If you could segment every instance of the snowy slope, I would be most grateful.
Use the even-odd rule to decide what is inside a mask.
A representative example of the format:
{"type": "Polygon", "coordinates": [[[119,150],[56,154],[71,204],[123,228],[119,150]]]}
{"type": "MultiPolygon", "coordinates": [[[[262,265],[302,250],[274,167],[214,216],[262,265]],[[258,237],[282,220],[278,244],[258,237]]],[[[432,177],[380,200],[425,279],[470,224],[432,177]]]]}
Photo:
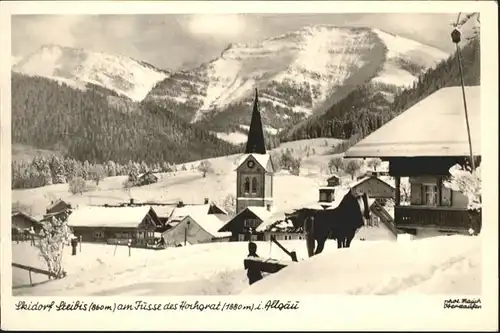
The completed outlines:
{"type": "MultiPolygon", "coordinates": [[[[134,249],[130,258],[126,247],[121,246],[116,249],[111,245],[83,244],[82,251],[75,256],[70,255],[71,249],[67,247],[63,256],[64,266],[68,273],[67,278],[42,284],[32,288],[20,286],[29,282],[26,271],[13,269],[13,282],[18,288],[14,289],[14,295],[87,296],[136,296],[250,294],[318,294],[373,295],[402,294],[406,293],[470,295],[481,293],[481,237],[457,236],[444,236],[418,240],[399,242],[383,240],[365,241],[354,240],[350,249],[336,249],[333,241],[328,241],[323,253],[307,260],[305,241],[282,241],[284,248],[297,252],[299,262],[250,286],[243,268],[243,260],[247,254],[247,242],[201,244],[179,248],[171,248],[161,251],[134,249]]],[[[14,262],[40,267],[43,263],[39,261],[35,248],[26,243],[12,245],[14,262]]],[[[290,260],[277,246],[272,246],[267,242],[257,242],[260,257],[282,260],[290,260]]],[[[43,281],[42,277],[35,275],[35,283],[43,281]]]]}
{"type": "Polygon", "coordinates": [[[407,86],[411,85],[418,75],[424,70],[432,67],[437,64],[436,60],[443,60],[449,55],[437,49],[417,42],[409,39],[398,36],[376,29],[373,30],[386,46],[387,48],[386,60],[382,70],[373,80],[379,82],[401,86],[407,86]]]}
{"type": "Polygon", "coordinates": [[[20,73],[33,76],[42,76],[62,81],[71,85],[81,86],[81,84],[90,83],[109,89],[136,101],[142,100],[157,82],[163,80],[168,74],[145,63],[140,62],[127,57],[96,52],[92,52],[85,50],[46,44],[34,53],[20,60],[13,66],[13,70],[20,73]]]}
{"type": "Polygon", "coordinates": [[[328,252],[291,266],[247,288],[243,293],[248,295],[279,294],[293,295],[302,294],[382,295],[406,294],[481,295],[482,254],[480,237],[458,236],[440,236],[411,241],[399,242],[378,241],[353,244],[351,248],[328,252]]]}
{"type": "Polygon", "coordinates": [[[194,113],[192,121],[197,121],[213,110],[221,111],[231,103],[252,101],[255,86],[260,87],[260,102],[263,109],[282,109],[309,114],[326,102],[331,102],[333,96],[344,94],[354,86],[368,81],[374,78],[378,81],[399,86],[406,86],[412,83],[418,73],[446,58],[448,54],[436,49],[405,38],[391,35],[376,29],[340,27],[325,25],[318,25],[303,28],[297,31],[251,44],[230,44],[219,57],[193,70],[174,74],[159,84],[151,91],[149,98],[177,103],[187,103],[194,113]]]}

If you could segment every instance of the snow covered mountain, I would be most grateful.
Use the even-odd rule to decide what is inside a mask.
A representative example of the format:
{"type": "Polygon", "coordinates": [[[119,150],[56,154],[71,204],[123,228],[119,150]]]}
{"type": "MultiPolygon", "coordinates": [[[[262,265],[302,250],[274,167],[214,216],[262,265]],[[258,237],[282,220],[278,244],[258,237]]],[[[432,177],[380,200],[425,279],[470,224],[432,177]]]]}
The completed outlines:
{"type": "Polygon", "coordinates": [[[12,69],[17,72],[27,75],[48,77],[78,88],[83,88],[89,83],[114,91],[120,95],[125,96],[135,101],[141,101],[156,83],[166,78],[170,74],[149,64],[126,57],[79,49],[54,45],[45,45],[34,53],[14,63],[12,69]]]}
{"type": "Polygon", "coordinates": [[[411,85],[419,74],[448,57],[447,53],[412,40],[370,28],[351,28],[326,25],[317,25],[303,28],[297,31],[251,44],[233,44],[228,46],[219,57],[192,70],[174,73],[160,82],[152,89],[147,98],[169,106],[181,105],[185,118],[195,122],[217,113],[226,109],[231,104],[243,103],[244,107],[252,101],[254,88],[258,86],[262,111],[271,111],[268,117],[279,116],[284,120],[298,114],[306,117],[344,97],[358,85],[371,81],[401,87],[411,85]]]}

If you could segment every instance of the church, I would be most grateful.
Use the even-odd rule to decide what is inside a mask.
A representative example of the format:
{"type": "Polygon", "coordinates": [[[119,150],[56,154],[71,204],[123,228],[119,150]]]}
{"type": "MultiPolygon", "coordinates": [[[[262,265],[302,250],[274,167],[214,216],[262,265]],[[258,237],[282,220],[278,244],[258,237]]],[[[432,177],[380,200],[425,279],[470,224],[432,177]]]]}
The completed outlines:
{"type": "Polygon", "coordinates": [[[264,236],[255,232],[256,228],[262,223],[271,217],[273,209],[273,180],[275,169],[270,154],[267,153],[264,138],[264,134],[258,100],[258,92],[256,88],[251,121],[244,155],[240,157],[236,173],[236,207],[235,216],[224,225],[219,232],[232,232],[231,241],[260,240],[264,236]]]}

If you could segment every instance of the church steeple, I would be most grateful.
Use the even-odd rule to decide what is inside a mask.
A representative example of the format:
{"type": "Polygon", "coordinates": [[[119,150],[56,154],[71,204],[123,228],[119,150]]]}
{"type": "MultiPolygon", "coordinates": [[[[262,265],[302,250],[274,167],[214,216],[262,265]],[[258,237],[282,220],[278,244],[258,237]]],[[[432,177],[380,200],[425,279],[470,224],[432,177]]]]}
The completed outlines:
{"type": "Polygon", "coordinates": [[[245,154],[255,153],[260,154],[266,154],[266,151],[264,137],[262,124],[261,117],[259,109],[258,96],[258,91],[256,87],[255,92],[255,97],[252,115],[248,136],[245,154]]]}

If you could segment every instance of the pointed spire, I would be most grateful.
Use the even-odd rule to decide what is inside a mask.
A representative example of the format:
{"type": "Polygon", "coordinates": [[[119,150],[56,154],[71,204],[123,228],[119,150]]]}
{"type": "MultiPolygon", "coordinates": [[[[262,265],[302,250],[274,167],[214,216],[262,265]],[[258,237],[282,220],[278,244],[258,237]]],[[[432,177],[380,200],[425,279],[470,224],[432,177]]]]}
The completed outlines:
{"type": "Polygon", "coordinates": [[[248,154],[253,153],[262,154],[266,153],[263,130],[258,100],[258,91],[256,87],[255,92],[255,97],[252,115],[249,131],[248,135],[246,148],[245,153],[248,154]]]}

